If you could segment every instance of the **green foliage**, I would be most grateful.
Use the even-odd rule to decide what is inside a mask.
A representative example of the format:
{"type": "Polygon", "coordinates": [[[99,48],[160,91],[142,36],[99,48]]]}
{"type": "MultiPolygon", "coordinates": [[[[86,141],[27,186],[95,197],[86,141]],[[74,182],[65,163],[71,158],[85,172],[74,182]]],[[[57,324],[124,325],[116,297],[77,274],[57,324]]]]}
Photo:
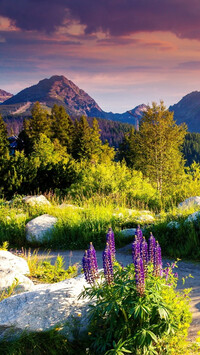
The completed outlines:
{"type": "Polygon", "coordinates": [[[74,126],[72,121],[68,114],[66,112],[63,106],[54,105],[51,112],[52,128],[52,136],[54,139],[58,139],[59,143],[63,146],[66,147],[67,152],[70,153],[72,152],[72,145],[74,134],[74,126]]]}
{"type": "Polygon", "coordinates": [[[18,280],[17,279],[16,277],[15,279],[12,284],[12,285],[5,289],[6,290],[0,291],[0,302],[5,299],[15,294],[15,291],[17,287],[19,284],[18,280]]]}
{"type": "Polygon", "coordinates": [[[169,193],[170,187],[176,185],[183,172],[183,160],[180,148],[183,142],[186,132],[186,127],[183,125],[178,126],[173,119],[173,113],[167,110],[162,101],[159,105],[152,103],[152,107],[149,106],[147,110],[144,114],[140,125],[140,129],[135,136],[135,161],[134,166],[143,172],[145,176],[149,177],[150,181],[154,184],[161,195],[169,193]]]}
{"type": "Polygon", "coordinates": [[[149,265],[145,288],[145,295],[142,297],[138,295],[134,279],[135,269],[133,263],[124,268],[116,263],[114,267],[114,281],[110,285],[102,279],[94,285],[85,289],[81,295],[83,297],[88,297],[93,300],[90,313],[90,322],[91,344],[96,354],[121,354],[127,352],[140,355],[149,354],[170,354],[170,351],[175,347],[180,349],[177,339],[181,337],[183,342],[182,347],[187,335],[187,330],[191,321],[191,315],[189,311],[189,304],[188,291],[185,289],[183,293],[175,291],[177,280],[170,267],[168,279],[164,277],[156,277],[152,276],[152,267],[149,265]]]}
{"type": "Polygon", "coordinates": [[[8,144],[7,133],[6,126],[1,115],[0,116],[0,158],[5,157],[7,155],[8,151],[8,144]]]}
{"type": "Polygon", "coordinates": [[[42,108],[39,102],[36,102],[33,107],[31,111],[31,115],[32,115],[30,119],[25,121],[24,126],[25,133],[26,133],[33,143],[37,140],[40,133],[41,133],[45,134],[48,138],[51,134],[51,122],[47,111],[43,109],[42,108]]]}
{"type": "Polygon", "coordinates": [[[49,262],[47,257],[41,256],[39,258],[38,251],[39,250],[35,250],[31,256],[31,253],[29,249],[28,253],[25,253],[24,257],[25,257],[28,263],[30,273],[29,277],[34,281],[44,283],[53,283],[63,281],[63,280],[77,276],[78,271],[78,267],[76,264],[72,266],[71,266],[66,270],[65,271],[64,265],[64,261],[62,256],[57,256],[56,260],[54,265],[53,265],[49,262]]]}
{"type": "Polygon", "coordinates": [[[194,162],[199,163],[200,163],[200,134],[198,133],[187,133],[185,137],[184,143],[183,146],[183,153],[184,157],[186,160],[186,165],[189,166],[194,162]]]}

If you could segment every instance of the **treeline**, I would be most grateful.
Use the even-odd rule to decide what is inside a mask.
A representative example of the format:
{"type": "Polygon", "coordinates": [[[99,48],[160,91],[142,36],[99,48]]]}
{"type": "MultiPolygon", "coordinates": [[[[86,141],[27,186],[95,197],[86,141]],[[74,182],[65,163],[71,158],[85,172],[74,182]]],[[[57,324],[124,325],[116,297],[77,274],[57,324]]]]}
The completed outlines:
{"type": "Polygon", "coordinates": [[[91,199],[108,200],[113,203],[155,209],[159,210],[161,206],[168,207],[192,195],[200,193],[200,168],[197,164],[185,170],[183,155],[181,151],[186,135],[186,127],[182,125],[178,126],[173,119],[173,113],[169,112],[161,101],[160,105],[154,104],[149,106],[141,121],[139,131],[132,129],[125,134],[123,141],[116,152],[105,140],[103,144],[100,134],[100,128],[96,118],[89,122],[84,116],[74,121],[69,117],[63,107],[55,105],[49,113],[37,103],[33,107],[30,119],[24,121],[23,129],[19,135],[17,148],[14,154],[10,154],[6,128],[2,118],[0,118],[0,189],[1,195],[10,199],[15,193],[22,194],[45,192],[50,190],[79,202],[91,199]]]}

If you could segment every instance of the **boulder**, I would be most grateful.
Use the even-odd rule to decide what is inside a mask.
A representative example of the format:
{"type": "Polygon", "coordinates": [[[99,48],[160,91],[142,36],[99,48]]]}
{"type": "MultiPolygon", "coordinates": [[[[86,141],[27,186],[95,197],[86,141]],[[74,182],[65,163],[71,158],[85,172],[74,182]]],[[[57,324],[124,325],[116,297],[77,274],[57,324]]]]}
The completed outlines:
{"type": "Polygon", "coordinates": [[[29,274],[29,268],[27,263],[26,260],[20,257],[16,256],[9,252],[4,250],[0,250],[0,291],[2,291],[9,287],[13,285],[13,282],[17,281],[19,283],[18,284],[15,290],[15,293],[27,291],[33,290],[34,285],[33,283],[28,277],[24,276],[29,274]]]}
{"type": "Polygon", "coordinates": [[[23,198],[23,201],[27,204],[31,206],[39,205],[43,205],[50,206],[51,204],[46,198],[46,197],[42,195],[38,195],[36,196],[27,196],[23,198]]]}
{"type": "Polygon", "coordinates": [[[49,215],[45,214],[35,218],[27,223],[26,226],[26,237],[27,241],[32,242],[42,243],[50,238],[53,229],[57,221],[57,218],[49,215]]]}
{"type": "Polygon", "coordinates": [[[9,270],[14,271],[23,275],[27,275],[31,272],[29,272],[29,268],[26,260],[9,252],[9,251],[4,250],[0,250],[0,270],[9,270]]]}
{"type": "Polygon", "coordinates": [[[192,222],[194,222],[198,220],[199,218],[200,220],[200,212],[198,211],[196,212],[195,212],[188,216],[186,220],[185,219],[185,223],[192,222]]]}
{"type": "Polygon", "coordinates": [[[170,229],[174,229],[172,228],[178,229],[180,225],[177,221],[170,221],[167,225],[167,227],[170,229]]]}
{"type": "Polygon", "coordinates": [[[144,223],[142,222],[149,223],[150,223],[154,221],[154,217],[152,215],[148,214],[143,214],[139,216],[138,215],[135,219],[139,222],[137,223],[144,223]]]}
{"type": "Polygon", "coordinates": [[[61,325],[65,323],[64,331],[68,338],[73,338],[72,330],[75,323],[81,332],[87,328],[88,320],[88,309],[90,301],[87,299],[78,299],[79,294],[83,291],[84,286],[88,286],[83,275],[80,276],[57,283],[49,285],[40,285],[36,286],[34,291],[22,293],[3,300],[0,304],[0,339],[17,335],[24,331],[32,332],[37,331],[45,331],[57,325],[61,325]]]}
{"type": "Polygon", "coordinates": [[[197,205],[200,206],[200,196],[193,196],[195,197],[190,197],[184,201],[180,203],[179,202],[178,208],[189,208],[196,205],[197,207],[197,205]]]}

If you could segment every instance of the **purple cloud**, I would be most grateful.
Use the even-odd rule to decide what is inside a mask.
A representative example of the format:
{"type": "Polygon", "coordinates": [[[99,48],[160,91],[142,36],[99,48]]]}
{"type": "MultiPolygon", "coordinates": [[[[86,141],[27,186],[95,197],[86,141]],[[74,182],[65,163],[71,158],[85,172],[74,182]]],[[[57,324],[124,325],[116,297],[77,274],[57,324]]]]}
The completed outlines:
{"type": "Polygon", "coordinates": [[[91,34],[100,30],[113,36],[121,36],[144,31],[150,32],[157,31],[169,31],[181,38],[193,38],[200,39],[200,8],[198,0],[161,0],[139,0],[79,0],[21,0],[16,3],[16,0],[0,0],[0,15],[5,16],[14,21],[19,28],[26,30],[34,30],[50,32],[54,31],[57,27],[65,23],[67,27],[71,20],[76,20],[85,26],[85,34],[91,34]]]}

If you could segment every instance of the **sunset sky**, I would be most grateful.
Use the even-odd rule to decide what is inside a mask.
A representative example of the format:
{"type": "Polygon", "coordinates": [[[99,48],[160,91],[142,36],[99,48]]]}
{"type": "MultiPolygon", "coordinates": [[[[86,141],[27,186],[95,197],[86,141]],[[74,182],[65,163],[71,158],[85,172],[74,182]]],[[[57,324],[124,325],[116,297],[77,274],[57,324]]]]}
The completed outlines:
{"type": "Polygon", "coordinates": [[[64,75],[94,98],[104,111],[123,112],[132,108],[142,103],[146,104],[163,99],[167,106],[176,103],[186,94],[195,90],[200,91],[200,0],[194,0],[55,0],[0,0],[0,88],[15,94],[24,88],[35,84],[40,80],[56,74],[64,75]]]}

